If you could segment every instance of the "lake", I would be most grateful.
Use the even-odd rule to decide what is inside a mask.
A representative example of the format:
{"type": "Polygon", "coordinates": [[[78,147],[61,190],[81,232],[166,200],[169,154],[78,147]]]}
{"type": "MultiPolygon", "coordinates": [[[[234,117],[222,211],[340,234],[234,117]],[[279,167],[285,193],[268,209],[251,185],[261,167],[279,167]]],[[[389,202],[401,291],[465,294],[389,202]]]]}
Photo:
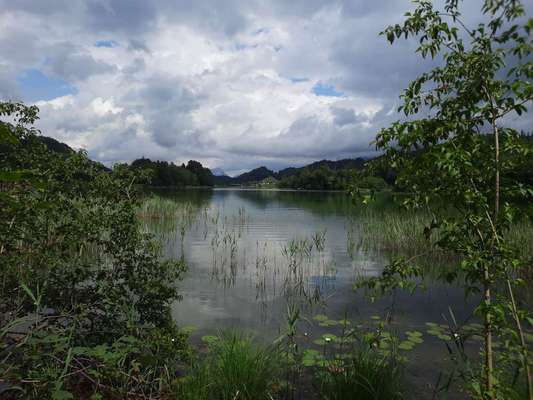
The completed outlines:
{"type": "MultiPolygon", "coordinates": [[[[461,289],[428,277],[424,279],[425,289],[411,293],[400,291],[372,302],[360,291],[354,291],[354,283],[361,277],[377,276],[395,255],[371,246],[362,246],[361,232],[357,229],[357,210],[364,205],[357,205],[345,193],[266,190],[214,189],[158,193],[176,202],[181,210],[175,221],[149,220],[146,227],[163,241],[167,257],[183,258],[188,268],[185,278],[178,283],[183,299],[172,306],[172,315],[179,326],[194,328],[191,341],[199,343],[202,336],[216,334],[223,330],[236,328],[250,332],[262,340],[271,341],[282,333],[286,323],[288,305],[297,305],[303,316],[299,324],[300,337],[311,346],[326,333],[339,333],[339,320],[347,319],[355,326],[369,327],[387,318],[398,332],[417,331],[424,333],[424,341],[409,352],[409,381],[420,387],[436,381],[447,354],[445,342],[434,335],[427,335],[428,323],[445,324],[444,316],[450,320],[450,308],[459,323],[470,321],[475,300],[466,299],[461,289]]],[[[391,199],[386,199],[375,205],[377,213],[386,208],[391,199]]],[[[420,398],[430,397],[430,389],[421,389],[420,398]]]]}

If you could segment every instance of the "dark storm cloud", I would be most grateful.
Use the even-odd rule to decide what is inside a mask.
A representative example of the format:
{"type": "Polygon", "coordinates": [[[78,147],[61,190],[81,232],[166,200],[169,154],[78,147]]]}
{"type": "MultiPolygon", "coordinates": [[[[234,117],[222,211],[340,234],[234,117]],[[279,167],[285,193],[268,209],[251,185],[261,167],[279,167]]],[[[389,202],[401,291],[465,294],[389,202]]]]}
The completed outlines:
{"type": "Polygon", "coordinates": [[[334,117],[334,121],[335,125],[342,126],[352,124],[357,122],[357,117],[353,109],[348,109],[334,106],[329,108],[334,117]]]}
{"type": "Polygon", "coordinates": [[[86,79],[91,76],[106,73],[110,73],[116,71],[116,67],[96,60],[89,54],[68,43],[61,43],[49,49],[51,55],[45,60],[44,69],[54,75],[70,82],[74,82],[86,79]]]}

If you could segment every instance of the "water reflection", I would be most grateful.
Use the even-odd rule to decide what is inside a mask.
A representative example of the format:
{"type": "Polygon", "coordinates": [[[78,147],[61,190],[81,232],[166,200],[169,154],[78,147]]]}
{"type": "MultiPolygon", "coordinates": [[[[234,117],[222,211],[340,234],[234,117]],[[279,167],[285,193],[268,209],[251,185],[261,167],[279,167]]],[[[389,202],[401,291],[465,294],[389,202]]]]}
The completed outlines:
{"type": "MultiPolygon", "coordinates": [[[[360,275],[377,276],[389,260],[389,254],[357,246],[359,232],[351,224],[356,210],[350,198],[342,193],[241,190],[193,190],[177,192],[165,192],[159,194],[177,202],[180,206],[172,221],[148,221],[148,228],[165,239],[167,256],[185,259],[189,269],[185,280],[179,284],[183,300],[173,306],[173,316],[179,325],[194,325],[204,332],[231,327],[237,327],[256,331],[267,337],[276,335],[283,322],[287,303],[296,301],[310,314],[318,309],[326,309],[329,315],[341,316],[348,312],[355,316],[366,316],[382,313],[392,300],[387,297],[372,305],[352,290],[353,284],[360,275]]],[[[457,309],[458,318],[469,316],[470,308],[464,300],[461,291],[434,282],[427,291],[411,296],[398,294],[395,308],[398,322],[410,325],[421,324],[441,314],[443,307],[451,305],[457,309]],[[431,317],[427,309],[435,312],[431,317]]],[[[386,201],[385,206],[390,207],[391,201],[386,201]]]]}

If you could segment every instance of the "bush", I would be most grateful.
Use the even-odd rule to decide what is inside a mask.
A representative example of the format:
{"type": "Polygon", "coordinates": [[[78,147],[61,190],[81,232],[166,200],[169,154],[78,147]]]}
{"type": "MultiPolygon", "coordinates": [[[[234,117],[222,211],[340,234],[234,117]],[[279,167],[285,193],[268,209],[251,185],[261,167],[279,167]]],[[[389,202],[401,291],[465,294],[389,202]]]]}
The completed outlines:
{"type": "Polygon", "coordinates": [[[132,187],[141,177],[120,165],[111,171],[90,160],[84,152],[64,154],[51,151],[39,139],[37,131],[29,127],[36,120],[37,109],[20,104],[0,103],[0,116],[7,116],[10,122],[0,122],[0,260],[0,354],[3,361],[0,365],[0,373],[7,395],[17,398],[65,398],[99,396],[122,398],[146,392],[163,393],[175,370],[187,352],[184,337],[176,328],[170,316],[170,304],[179,298],[176,283],[185,269],[182,263],[163,259],[158,242],[141,230],[136,214],[138,208],[137,195],[132,187]]]}

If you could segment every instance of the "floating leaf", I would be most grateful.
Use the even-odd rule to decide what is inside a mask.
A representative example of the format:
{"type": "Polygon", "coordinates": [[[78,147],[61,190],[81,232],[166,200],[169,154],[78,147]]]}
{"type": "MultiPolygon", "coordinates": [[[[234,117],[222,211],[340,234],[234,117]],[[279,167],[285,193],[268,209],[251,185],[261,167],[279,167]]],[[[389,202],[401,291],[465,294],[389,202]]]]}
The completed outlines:
{"type": "Polygon", "coordinates": [[[323,321],[319,323],[319,326],[326,327],[336,326],[339,325],[339,322],[335,320],[331,320],[330,319],[323,321]]]}
{"type": "Polygon", "coordinates": [[[302,360],[302,364],[305,366],[309,367],[317,365],[317,362],[321,360],[323,358],[320,353],[316,350],[312,349],[306,349],[303,351],[302,360]]]}
{"type": "Polygon", "coordinates": [[[399,349],[408,351],[413,349],[415,344],[409,341],[404,341],[400,343],[398,347],[399,349]]]}
{"type": "Polygon", "coordinates": [[[325,342],[334,342],[339,340],[339,339],[336,335],[328,333],[324,334],[323,333],[322,338],[323,338],[325,342]]]}
{"type": "Polygon", "coordinates": [[[318,314],[313,317],[313,318],[316,322],[317,321],[321,322],[329,320],[329,319],[326,315],[322,314],[318,314]]]}

